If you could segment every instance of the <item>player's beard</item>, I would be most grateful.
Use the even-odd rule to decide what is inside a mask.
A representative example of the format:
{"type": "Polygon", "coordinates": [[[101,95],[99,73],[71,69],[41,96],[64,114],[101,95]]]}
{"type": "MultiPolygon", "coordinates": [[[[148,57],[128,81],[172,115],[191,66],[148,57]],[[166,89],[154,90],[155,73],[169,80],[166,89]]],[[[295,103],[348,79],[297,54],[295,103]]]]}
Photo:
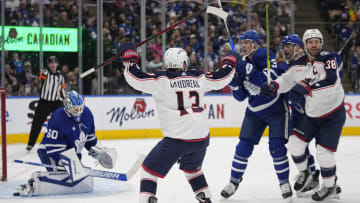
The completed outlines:
{"type": "Polygon", "coordinates": [[[307,54],[314,58],[319,54],[320,50],[320,48],[314,47],[316,48],[312,48],[308,49],[307,53],[309,53],[307,54]]]}

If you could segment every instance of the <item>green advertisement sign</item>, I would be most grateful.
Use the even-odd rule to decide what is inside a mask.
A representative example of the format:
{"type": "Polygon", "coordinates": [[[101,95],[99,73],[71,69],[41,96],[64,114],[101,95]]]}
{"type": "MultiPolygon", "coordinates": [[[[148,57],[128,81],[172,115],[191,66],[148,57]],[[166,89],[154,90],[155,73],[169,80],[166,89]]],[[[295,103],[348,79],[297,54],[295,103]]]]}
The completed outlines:
{"type": "MultiPolygon", "coordinates": [[[[4,30],[5,36],[5,50],[12,51],[32,51],[36,52],[40,51],[40,27],[11,26],[5,26],[4,30]]],[[[45,52],[78,52],[78,33],[76,28],[57,28],[43,27],[42,31],[43,39],[42,50],[45,52]]],[[[1,35],[1,25],[0,27],[0,37],[1,35]]],[[[0,46],[1,47],[3,43],[1,43],[0,46]]]]}

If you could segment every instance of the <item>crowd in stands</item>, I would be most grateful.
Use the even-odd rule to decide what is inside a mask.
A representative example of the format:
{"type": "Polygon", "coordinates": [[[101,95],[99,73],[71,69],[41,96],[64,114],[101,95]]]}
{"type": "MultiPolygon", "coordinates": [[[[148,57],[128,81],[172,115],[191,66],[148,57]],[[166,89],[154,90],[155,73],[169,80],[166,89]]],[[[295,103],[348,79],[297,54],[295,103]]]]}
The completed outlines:
{"type": "MultiPolygon", "coordinates": [[[[204,69],[206,62],[209,70],[213,70],[217,68],[221,59],[231,48],[228,39],[228,34],[224,28],[224,23],[215,16],[209,15],[208,42],[204,41],[204,20],[202,15],[187,21],[181,26],[167,33],[166,38],[166,47],[183,47],[187,52],[190,59],[190,68],[204,69]],[[204,43],[207,43],[209,60],[204,60],[204,43]]],[[[121,44],[129,41],[135,43],[140,42],[140,0],[115,0],[113,1],[104,1],[103,43],[104,47],[104,60],[116,55],[121,44]]],[[[39,63],[39,52],[6,52],[6,63],[5,67],[6,77],[6,88],[8,95],[26,96],[31,95],[38,95],[39,84],[37,78],[40,72],[39,63]]],[[[237,52],[240,52],[239,35],[249,27],[259,33],[261,37],[261,46],[266,47],[265,16],[265,3],[254,4],[251,15],[251,21],[248,23],[245,1],[235,1],[233,2],[223,3],[223,9],[230,14],[228,23],[237,52]]],[[[96,64],[96,42],[97,36],[95,0],[84,0],[82,22],[83,30],[83,72],[96,64]]],[[[77,27],[78,8],[75,0],[45,0],[44,11],[44,26],[51,27],[77,27]]],[[[270,43],[271,49],[281,61],[280,48],[281,37],[291,33],[290,18],[291,13],[288,3],[284,1],[269,1],[269,8],[271,39],[270,43]]],[[[37,0],[6,0],[6,25],[29,26],[39,26],[39,5],[37,0]]],[[[104,83],[105,94],[129,94],[138,93],[126,84],[122,72],[122,65],[118,60],[104,68],[104,83]]],[[[56,55],[60,61],[59,68],[64,75],[69,88],[78,90],[79,78],[79,70],[77,62],[77,53],[58,53],[44,53],[44,62],[49,55],[56,55]]],[[[195,12],[200,9],[204,1],[175,1],[167,2],[166,11],[167,26],[195,12]]],[[[160,1],[146,1],[146,29],[147,37],[162,30],[161,25],[162,15],[160,1]]],[[[151,72],[162,69],[163,43],[161,37],[158,37],[146,44],[147,50],[147,71],[151,72]]],[[[96,94],[97,83],[95,73],[83,80],[84,87],[83,94],[96,94]]]]}
{"type": "Polygon", "coordinates": [[[335,39],[335,50],[339,50],[346,44],[341,54],[344,62],[344,71],[348,72],[347,76],[351,81],[351,92],[356,93],[360,93],[360,35],[359,37],[360,29],[360,0],[318,0],[319,9],[325,22],[329,22],[330,23],[325,25],[327,29],[335,39]],[[348,44],[344,43],[350,38],[348,44]]]}

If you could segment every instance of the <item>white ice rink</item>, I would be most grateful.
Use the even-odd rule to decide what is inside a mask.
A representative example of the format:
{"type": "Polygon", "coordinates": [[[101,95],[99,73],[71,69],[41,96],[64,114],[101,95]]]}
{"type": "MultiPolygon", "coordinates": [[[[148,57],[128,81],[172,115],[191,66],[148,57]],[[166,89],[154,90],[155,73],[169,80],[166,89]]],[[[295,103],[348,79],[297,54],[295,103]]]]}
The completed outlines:
{"type": "MultiPolygon", "coordinates": [[[[211,138],[210,144],[203,167],[208,183],[213,195],[212,201],[215,203],[219,202],[226,203],[258,203],[262,202],[271,203],[278,203],[282,200],[276,176],[274,170],[271,157],[268,151],[268,137],[263,137],[261,143],[255,149],[251,158],[243,181],[240,185],[236,194],[227,200],[222,200],[219,193],[229,180],[231,163],[235,147],[239,139],[235,137],[228,138],[211,138]]],[[[134,203],[138,202],[139,181],[139,172],[129,181],[125,182],[100,179],[95,179],[95,187],[93,193],[57,196],[29,197],[28,198],[14,197],[12,195],[18,185],[26,182],[32,172],[38,170],[45,170],[38,167],[10,163],[11,160],[16,159],[40,162],[36,155],[36,149],[29,154],[25,153],[25,144],[8,145],[8,182],[4,183],[0,183],[0,202],[29,202],[39,203],[44,202],[49,203],[80,202],[93,203],[98,202],[105,203],[134,203]]],[[[360,203],[360,136],[354,137],[342,137],[338,150],[336,154],[337,164],[338,183],[342,188],[342,192],[340,196],[340,200],[334,200],[329,202],[360,203]]],[[[191,190],[190,186],[187,182],[182,172],[178,169],[178,165],[175,165],[164,179],[159,179],[158,184],[157,196],[160,203],[197,203],[191,190]]],[[[101,141],[103,145],[117,148],[118,156],[117,163],[114,171],[124,172],[128,169],[139,154],[148,152],[156,144],[159,139],[151,139],[141,140],[138,139],[134,140],[117,140],[101,141]]],[[[88,166],[94,166],[94,160],[90,157],[84,154],[83,163],[88,166]]],[[[310,197],[302,198],[298,198],[293,195],[294,203],[299,203],[312,202],[310,197]]],[[[290,160],[291,167],[290,176],[291,182],[293,185],[293,179],[297,172],[293,163],[290,160]]],[[[314,143],[311,143],[311,150],[314,155],[314,143]]]]}

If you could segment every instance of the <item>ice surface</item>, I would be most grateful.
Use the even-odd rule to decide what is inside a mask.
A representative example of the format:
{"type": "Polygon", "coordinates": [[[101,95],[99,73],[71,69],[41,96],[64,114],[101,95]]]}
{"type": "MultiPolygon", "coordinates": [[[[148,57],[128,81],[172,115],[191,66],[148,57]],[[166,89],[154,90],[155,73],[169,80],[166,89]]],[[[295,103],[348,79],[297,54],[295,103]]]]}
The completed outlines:
{"type": "MultiPolygon", "coordinates": [[[[257,203],[261,202],[272,203],[282,202],[280,191],[272,163],[271,157],[268,151],[268,137],[263,137],[259,145],[255,147],[252,157],[249,160],[249,164],[245,173],[244,180],[240,185],[238,190],[230,199],[224,200],[220,198],[220,191],[229,181],[231,162],[238,138],[234,137],[226,138],[211,138],[210,145],[204,162],[203,169],[213,195],[212,202],[231,203],[257,203]]],[[[138,202],[139,180],[139,172],[137,172],[133,178],[127,182],[107,180],[105,179],[95,179],[95,185],[94,192],[83,194],[55,196],[31,197],[26,198],[27,202],[41,203],[42,202],[64,203],[65,201],[74,202],[79,201],[89,203],[101,202],[112,203],[134,203],[138,202]]],[[[336,154],[338,182],[342,189],[339,201],[335,200],[330,202],[356,203],[360,202],[360,191],[359,187],[360,177],[360,136],[346,137],[342,137],[336,154]]],[[[39,162],[36,153],[36,147],[29,155],[25,151],[25,144],[13,144],[8,146],[8,181],[4,183],[0,183],[0,202],[23,202],[25,198],[19,197],[13,197],[12,194],[17,186],[26,182],[33,171],[40,170],[45,170],[40,167],[10,163],[11,160],[16,159],[39,162]]],[[[178,170],[178,165],[175,165],[164,179],[159,179],[158,184],[157,196],[160,203],[196,203],[190,186],[187,182],[182,171],[178,170]]],[[[132,140],[114,140],[100,141],[105,146],[116,147],[118,155],[115,171],[122,172],[126,172],[135,160],[138,155],[149,152],[159,139],[136,139],[132,140]]],[[[87,156],[84,151],[83,158],[83,163],[88,166],[101,169],[101,166],[95,166],[93,158],[87,156]]],[[[293,195],[294,203],[299,203],[312,202],[311,197],[298,198],[293,195]]],[[[293,177],[298,173],[294,165],[290,160],[290,180],[293,185],[293,177]]],[[[311,145],[311,151],[315,156],[314,144],[312,141],[311,145]]]]}

